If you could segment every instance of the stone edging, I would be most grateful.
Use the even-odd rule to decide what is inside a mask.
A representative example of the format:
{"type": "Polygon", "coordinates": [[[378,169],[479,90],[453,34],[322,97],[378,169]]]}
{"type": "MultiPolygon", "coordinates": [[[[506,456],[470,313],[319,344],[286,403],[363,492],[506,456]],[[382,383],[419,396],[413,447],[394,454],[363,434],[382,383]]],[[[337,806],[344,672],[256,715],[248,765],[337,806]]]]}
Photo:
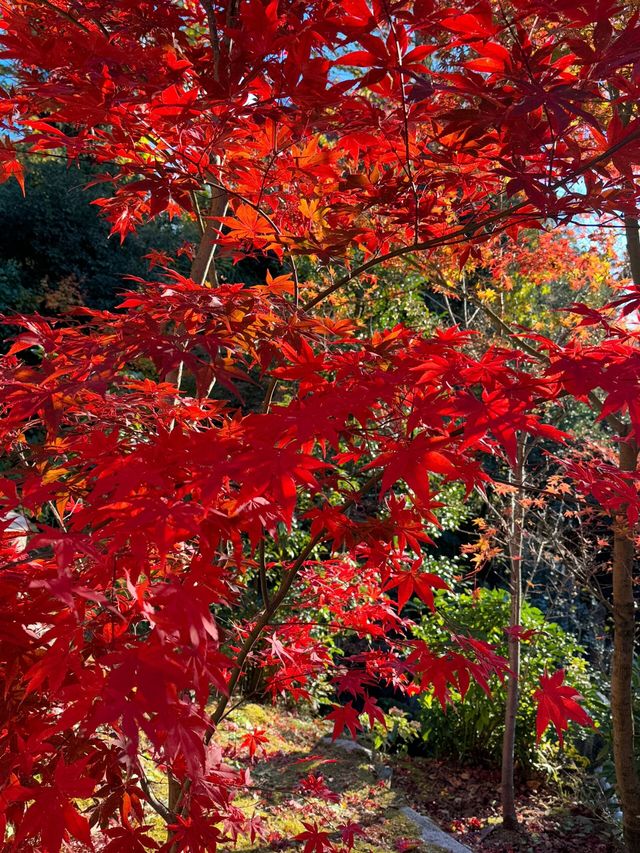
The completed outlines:
{"type": "MultiPolygon", "coordinates": [[[[403,806],[399,810],[405,817],[415,824],[420,833],[422,841],[439,848],[445,853],[474,853],[469,848],[459,842],[439,827],[435,822],[408,806],[403,806]]],[[[368,749],[356,741],[340,738],[334,741],[329,737],[325,737],[322,742],[351,752],[355,751],[364,753],[369,759],[373,759],[372,750],[368,749]]],[[[375,769],[377,777],[391,780],[391,769],[383,765],[376,765],[375,769]]]]}
{"type": "Polygon", "coordinates": [[[417,812],[408,806],[403,806],[400,810],[403,815],[413,822],[420,831],[422,840],[428,844],[434,845],[441,849],[445,853],[472,853],[471,849],[459,842],[443,830],[429,818],[417,812]]]}

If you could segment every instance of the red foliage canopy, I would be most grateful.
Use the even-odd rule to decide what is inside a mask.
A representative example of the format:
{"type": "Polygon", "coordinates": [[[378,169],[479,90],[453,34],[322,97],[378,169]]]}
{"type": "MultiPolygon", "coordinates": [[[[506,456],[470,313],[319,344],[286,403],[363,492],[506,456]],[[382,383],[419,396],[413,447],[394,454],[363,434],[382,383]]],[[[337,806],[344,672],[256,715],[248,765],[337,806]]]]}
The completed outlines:
{"type": "MultiPolygon", "coordinates": [[[[234,793],[249,783],[248,756],[224,754],[214,735],[248,662],[265,670],[268,692],[303,697],[312,679],[333,665],[308,616],[327,608],[331,626],[372,642],[336,669],[335,734],[359,728],[356,699],[373,722],[379,713],[367,692],[379,683],[407,692],[432,689],[444,704],[452,687],[464,694],[472,678],[484,687],[507,667],[488,644],[457,635],[444,656],[409,638],[403,606],[414,592],[429,608],[442,581],[423,569],[426,524],[436,521],[437,483],[459,480],[469,489],[487,482],[484,455],[515,459],[517,432],[563,441],[565,436],[543,421],[544,405],[568,392],[583,400],[598,386],[607,392],[604,414],[637,411],[637,379],[629,379],[626,348],[635,351],[635,334],[615,328],[593,356],[576,341],[550,350],[546,369],[519,344],[472,355],[470,334],[455,328],[426,337],[401,326],[369,337],[348,322],[310,311],[357,274],[407,253],[451,245],[462,263],[495,235],[592,214],[634,214],[638,199],[631,166],[640,153],[640,126],[624,112],[639,96],[640,22],[614,3],[531,0],[446,4],[429,0],[315,2],[242,0],[141,3],[128,0],[14,0],[3,4],[2,59],[9,64],[0,113],[9,136],[0,152],[0,176],[21,178],[21,151],[88,158],[104,166],[105,196],[98,202],[121,238],[150,216],[204,215],[201,253],[274,253],[294,270],[258,286],[208,285],[205,272],[188,279],[171,272],[127,295],[116,313],[80,311],[72,323],[20,317],[21,333],[2,362],[0,432],[6,465],[0,488],[5,538],[0,586],[0,662],[5,690],[0,725],[1,817],[12,828],[2,849],[58,851],[70,839],[108,851],[158,849],[148,832],[149,805],[172,827],[166,850],[214,850],[226,834],[255,833],[255,822],[233,804],[234,793]],[[310,255],[328,268],[328,286],[302,304],[295,257],[310,255]],[[169,770],[181,793],[174,804],[159,803],[147,780],[147,761],[169,770]],[[278,542],[295,523],[308,535],[296,557],[265,560],[265,542],[278,542]],[[258,605],[239,607],[258,582],[258,605]],[[183,374],[194,380],[189,394],[180,385],[183,374]],[[212,208],[199,210],[206,192],[212,208]]],[[[552,678],[541,689],[543,716],[562,731],[569,716],[585,722],[552,678]]],[[[327,834],[311,822],[299,838],[311,852],[331,847],[327,834]]],[[[262,735],[255,733],[243,745],[252,759],[262,735]]]]}

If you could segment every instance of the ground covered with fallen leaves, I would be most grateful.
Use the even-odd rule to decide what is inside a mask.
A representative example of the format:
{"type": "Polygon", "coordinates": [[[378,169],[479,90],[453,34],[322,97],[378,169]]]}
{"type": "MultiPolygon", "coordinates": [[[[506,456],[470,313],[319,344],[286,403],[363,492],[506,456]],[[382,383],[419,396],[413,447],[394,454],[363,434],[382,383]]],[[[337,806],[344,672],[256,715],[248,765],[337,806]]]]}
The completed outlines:
{"type": "MultiPolygon", "coordinates": [[[[509,834],[500,828],[500,780],[498,770],[464,767],[448,762],[413,756],[391,756],[384,759],[392,768],[391,781],[379,779],[380,761],[374,766],[369,755],[361,750],[349,750],[330,741],[331,725],[321,719],[265,705],[247,704],[236,709],[219,727],[217,741],[233,753],[235,746],[246,752],[256,732],[268,734],[267,742],[258,734],[251,766],[251,786],[239,794],[235,801],[260,829],[253,842],[243,836],[218,848],[226,853],[270,853],[274,851],[302,851],[305,842],[295,838],[313,824],[338,845],[345,826],[355,831],[353,853],[442,853],[442,848],[421,841],[418,827],[399,811],[406,804],[436,822],[442,829],[477,853],[622,853],[609,819],[593,805],[581,800],[576,790],[560,791],[541,781],[519,784],[516,803],[523,831],[509,834]]],[[[153,785],[159,798],[166,796],[166,780],[159,776],[153,785]]],[[[157,827],[157,839],[164,840],[164,829],[157,827]]]]}
{"type": "Polygon", "coordinates": [[[252,729],[266,729],[270,740],[257,749],[251,775],[255,786],[235,801],[248,813],[262,817],[269,828],[268,835],[252,844],[241,838],[228,850],[260,852],[302,849],[303,843],[293,839],[305,830],[304,824],[317,824],[333,841],[340,842],[340,829],[346,826],[356,827],[354,853],[385,853],[411,851],[418,853],[441,853],[441,849],[421,842],[418,828],[399,811],[407,801],[385,782],[378,779],[369,757],[364,752],[347,750],[330,742],[331,726],[321,720],[251,704],[239,709],[219,727],[220,739],[229,743],[240,742],[252,729]],[[312,796],[315,785],[318,796],[312,796]]]}
{"type": "Polygon", "coordinates": [[[517,809],[522,828],[518,833],[503,831],[500,826],[500,775],[498,770],[462,767],[453,763],[416,757],[394,759],[393,787],[405,797],[416,810],[430,817],[459,841],[479,853],[618,853],[622,850],[609,819],[576,787],[568,786],[564,792],[541,780],[519,784],[517,790],[517,809]]]}

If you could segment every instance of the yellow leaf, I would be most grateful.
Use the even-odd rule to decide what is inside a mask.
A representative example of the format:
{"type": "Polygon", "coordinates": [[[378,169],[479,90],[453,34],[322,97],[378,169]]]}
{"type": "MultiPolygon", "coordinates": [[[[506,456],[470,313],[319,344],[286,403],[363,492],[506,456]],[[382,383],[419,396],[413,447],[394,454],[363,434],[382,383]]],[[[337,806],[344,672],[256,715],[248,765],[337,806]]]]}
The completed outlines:
{"type": "Polygon", "coordinates": [[[65,475],[69,473],[67,468],[51,468],[47,471],[46,471],[42,479],[43,484],[47,484],[55,482],[65,475]]]}

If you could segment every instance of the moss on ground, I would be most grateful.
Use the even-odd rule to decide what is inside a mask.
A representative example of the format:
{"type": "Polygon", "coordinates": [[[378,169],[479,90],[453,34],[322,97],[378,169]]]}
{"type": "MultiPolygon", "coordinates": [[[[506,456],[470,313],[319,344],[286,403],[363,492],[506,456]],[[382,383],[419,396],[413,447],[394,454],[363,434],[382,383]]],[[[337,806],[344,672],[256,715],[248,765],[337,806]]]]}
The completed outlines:
{"type": "Polygon", "coordinates": [[[304,830],[303,821],[315,822],[334,839],[339,840],[339,828],[349,823],[359,823],[365,835],[357,839],[353,849],[358,853],[391,853],[395,851],[414,851],[418,853],[440,853],[441,848],[423,843],[413,822],[399,812],[404,801],[383,782],[378,781],[367,755],[360,751],[348,751],[325,741],[331,730],[321,721],[267,706],[248,704],[239,709],[219,729],[219,743],[239,742],[246,732],[254,728],[266,729],[270,737],[264,753],[256,762],[252,774],[256,787],[236,801],[247,813],[261,816],[268,827],[269,837],[252,844],[242,838],[236,846],[229,845],[227,849],[255,853],[269,853],[274,850],[295,849],[302,846],[291,839],[304,830]],[[324,798],[307,798],[299,789],[300,780],[310,773],[322,774],[326,786],[335,794],[337,802],[329,802],[324,798]]]}
{"type": "MultiPolygon", "coordinates": [[[[442,853],[442,848],[422,842],[416,825],[399,811],[406,801],[385,783],[378,780],[368,757],[363,751],[349,751],[326,740],[331,729],[324,721],[271,706],[250,703],[238,708],[219,726],[215,741],[222,747],[239,747],[244,736],[255,729],[265,730],[270,740],[258,752],[251,768],[253,786],[237,796],[233,802],[249,817],[258,816],[264,820],[265,836],[253,842],[242,836],[234,843],[220,845],[219,850],[228,853],[272,853],[276,851],[302,851],[303,844],[293,839],[304,830],[303,821],[315,823],[338,843],[340,839],[340,828],[350,823],[358,823],[365,834],[355,842],[353,853],[442,853]],[[321,774],[327,787],[335,797],[335,803],[324,797],[310,797],[300,790],[300,781],[311,773],[321,774]]],[[[167,781],[163,774],[150,765],[147,769],[149,781],[157,798],[166,803],[167,781]]],[[[149,833],[159,841],[166,840],[166,828],[158,821],[149,833]]],[[[248,753],[245,748],[241,753],[245,759],[248,753]]]]}

